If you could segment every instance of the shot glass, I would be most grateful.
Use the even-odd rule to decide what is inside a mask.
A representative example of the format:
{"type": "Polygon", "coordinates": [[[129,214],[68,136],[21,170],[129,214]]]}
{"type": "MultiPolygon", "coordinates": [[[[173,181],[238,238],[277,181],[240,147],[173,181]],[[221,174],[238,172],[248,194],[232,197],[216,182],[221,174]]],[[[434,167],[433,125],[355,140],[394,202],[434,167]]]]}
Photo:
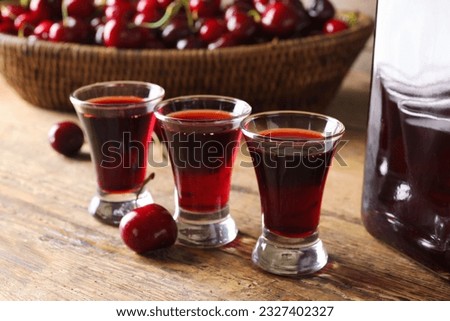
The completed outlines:
{"type": "Polygon", "coordinates": [[[345,130],[343,124],[334,118],[318,114],[295,111],[275,111],[251,115],[242,122],[241,126],[255,170],[260,194],[263,228],[252,254],[252,261],[262,269],[275,274],[292,276],[310,274],[319,270],[327,264],[328,255],[319,237],[318,230],[322,199],[327,174],[337,145],[345,130]]]}
{"type": "Polygon", "coordinates": [[[228,203],[231,183],[232,168],[238,150],[241,137],[240,122],[251,113],[251,107],[244,101],[229,97],[200,95],[179,97],[161,102],[154,111],[159,122],[165,143],[169,154],[175,182],[175,195],[176,207],[174,215],[178,225],[178,242],[186,246],[206,248],[221,246],[234,240],[237,234],[237,228],[235,222],[231,216],[228,203]]]}
{"type": "Polygon", "coordinates": [[[103,222],[112,225],[118,225],[125,214],[135,208],[149,204],[153,202],[152,195],[142,187],[147,175],[148,150],[155,121],[153,110],[157,103],[163,99],[165,89],[155,84],[131,81],[110,81],[85,86],[76,90],[71,94],[70,99],[75,109],[87,136],[97,178],[97,193],[92,199],[88,209],[89,213],[103,222]]]}

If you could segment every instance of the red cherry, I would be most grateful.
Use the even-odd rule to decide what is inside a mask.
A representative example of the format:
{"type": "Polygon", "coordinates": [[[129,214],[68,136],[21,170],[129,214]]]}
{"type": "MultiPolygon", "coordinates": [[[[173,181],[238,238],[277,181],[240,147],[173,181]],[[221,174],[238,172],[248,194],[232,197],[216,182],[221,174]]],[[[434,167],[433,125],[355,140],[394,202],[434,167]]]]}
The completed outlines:
{"type": "Polygon", "coordinates": [[[162,30],[161,36],[163,41],[166,45],[170,47],[174,47],[179,40],[185,38],[189,36],[191,32],[188,25],[186,18],[181,16],[177,16],[172,19],[162,30]]]}
{"type": "Polygon", "coordinates": [[[46,0],[31,0],[29,4],[29,10],[35,15],[38,20],[49,19],[52,17],[53,9],[52,5],[46,0]]]}
{"type": "Polygon", "coordinates": [[[261,25],[264,30],[268,33],[274,36],[283,37],[287,37],[294,33],[298,24],[300,19],[299,16],[293,7],[287,4],[280,2],[276,2],[268,5],[261,17],[261,25]]]}
{"type": "Polygon", "coordinates": [[[253,9],[251,4],[244,2],[236,2],[234,3],[228,7],[226,9],[224,14],[225,20],[227,20],[233,15],[238,12],[242,12],[246,13],[251,10],[253,9]]]}
{"type": "Polygon", "coordinates": [[[135,9],[132,3],[131,2],[122,0],[122,1],[111,2],[114,4],[110,5],[108,4],[106,8],[105,9],[105,14],[106,20],[119,19],[128,21],[128,20],[132,18],[135,13],[135,9]]]}
{"type": "Polygon", "coordinates": [[[347,23],[341,20],[332,18],[334,19],[330,19],[324,24],[323,31],[326,34],[330,34],[342,31],[348,29],[349,27],[347,23]]]}
{"type": "Polygon", "coordinates": [[[44,40],[48,40],[49,38],[49,33],[50,29],[53,24],[53,21],[49,20],[43,20],[35,27],[33,31],[33,35],[38,39],[44,40]]]}
{"type": "Polygon", "coordinates": [[[53,20],[57,20],[62,19],[62,1],[64,0],[48,0],[50,5],[51,15],[53,19],[53,20]]]}
{"type": "Polygon", "coordinates": [[[247,39],[253,36],[257,29],[257,25],[254,19],[250,16],[245,13],[241,12],[237,12],[229,18],[226,25],[229,32],[235,36],[240,39],[247,39]]]}
{"type": "Polygon", "coordinates": [[[213,17],[219,13],[220,11],[220,7],[221,1],[219,0],[189,0],[189,7],[192,13],[198,17],[201,18],[213,17]]]}
{"type": "Polygon", "coordinates": [[[227,32],[226,24],[225,23],[222,19],[214,18],[209,18],[204,21],[199,30],[199,35],[202,40],[207,43],[210,43],[216,40],[225,33],[227,32]]]}
{"type": "Polygon", "coordinates": [[[129,48],[138,48],[143,46],[144,37],[144,33],[142,28],[138,27],[129,28],[126,21],[119,19],[113,19],[108,21],[105,25],[103,33],[103,41],[106,47],[129,48]]]}
{"type": "Polygon", "coordinates": [[[205,48],[205,46],[203,42],[202,42],[200,38],[194,35],[191,35],[186,38],[178,40],[177,45],[176,43],[176,48],[180,50],[189,49],[196,49],[205,48]]]}
{"type": "Polygon", "coordinates": [[[100,17],[95,17],[91,19],[89,23],[92,28],[96,29],[101,25],[103,24],[102,18],[100,17]]]}
{"type": "Polygon", "coordinates": [[[152,11],[158,9],[159,7],[157,0],[139,0],[136,5],[136,10],[138,13],[142,13],[152,11]]]}
{"type": "Polygon", "coordinates": [[[335,13],[335,9],[333,5],[330,1],[326,0],[315,0],[315,1],[312,6],[308,9],[308,13],[311,18],[312,18],[313,24],[316,29],[321,29],[323,24],[328,20],[334,17],[335,13]]]}
{"type": "Polygon", "coordinates": [[[94,0],[64,0],[64,4],[67,8],[67,11],[69,16],[83,19],[91,17],[94,13],[95,11],[95,7],[94,0]]]}
{"type": "Polygon", "coordinates": [[[8,4],[2,5],[1,12],[2,21],[4,21],[8,20],[12,22],[14,22],[15,18],[21,14],[26,12],[27,10],[23,7],[20,5],[8,4]]]}
{"type": "Polygon", "coordinates": [[[273,1],[269,0],[253,0],[253,4],[255,8],[258,12],[262,14],[266,9],[266,7],[273,1]]]}
{"type": "Polygon", "coordinates": [[[104,45],[103,37],[104,31],[104,24],[100,23],[94,28],[95,30],[94,40],[94,44],[99,45],[104,45]]]}
{"type": "Polygon", "coordinates": [[[235,46],[239,44],[239,42],[233,34],[230,33],[226,33],[223,35],[214,42],[213,42],[208,45],[208,49],[211,50],[228,47],[235,46]]]}
{"type": "Polygon", "coordinates": [[[157,35],[155,30],[151,30],[143,28],[144,32],[144,35],[143,48],[154,49],[165,49],[165,45],[157,35]]]}
{"type": "Polygon", "coordinates": [[[143,23],[148,23],[157,21],[162,18],[163,14],[160,10],[150,10],[152,11],[141,12],[136,14],[133,19],[134,24],[139,25],[143,23]]]}
{"type": "Polygon", "coordinates": [[[160,8],[164,9],[164,10],[174,1],[172,0],[156,0],[160,8]]]}
{"type": "Polygon", "coordinates": [[[177,236],[177,226],[171,214],[163,207],[157,204],[151,204],[146,206],[138,208],[125,215],[121,220],[119,227],[120,234],[123,241],[129,248],[137,253],[142,254],[146,253],[150,251],[171,246],[175,243],[177,236]]]}
{"type": "Polygon", "coordinates": [[[19,31],[23,32],[24,36],[28,36],[33,32],[34,28],[34,26],[41,20],[36,15],[34,12],[29,11],[24,13],[23,13],[16,17],[14,21],[14,26],[17,31],[19,31]]]}
{"type": "Polygon", "coordinates": [[[71,121],[65,121],[54,124],[50,129],[48,134],[48,138],[49,142],[54,150],[66,156],[71,156],[77,153],[80,149],[84,142],[84,138],[83,133],[79,126],[71,121]]]}
{"type": "Polygon", "coordinates": [[[0,33],[11,34],[16,34],[16,30],[14,26],[14,23],[10,20],[2,20],[4,21],[0,22],[0,33]]]}
{"type": "Polygon", "coordinates": [[[49,31],[48,40],[55,42],[62,42],[85,43],[90,43],[91,41],[93,31],[89,24],[83,20],[71,17],[67,17],[64,21],[54,22],[49,31]]]}

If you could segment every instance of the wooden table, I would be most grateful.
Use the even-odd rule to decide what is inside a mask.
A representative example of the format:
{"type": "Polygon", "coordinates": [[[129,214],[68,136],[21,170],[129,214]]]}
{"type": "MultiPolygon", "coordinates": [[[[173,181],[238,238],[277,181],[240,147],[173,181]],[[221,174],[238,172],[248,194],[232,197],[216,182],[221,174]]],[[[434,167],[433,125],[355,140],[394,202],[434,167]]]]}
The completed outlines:
{"type": "MultiPolygon", "coordinates": [[[[344,136],[350,142],[339,152],[347,165],[343,166],[335,162],[329,176],[324,198],[321,222],[321,236],[330,254],[329,264],[319,273],[311,277],[295,279],[270,275],[254,267],[250,260],[251,251],[260,232],[259,196],[252,167],[236,166],[233,178],[231,208],[240,230],[238,239],[229,246],[214,250],[189,249],[178,245],[146,256],[140,256],[127,249],[121,240],[117,228],[104,225],[88,215],[86,207],[95,190],[94,172],[88,157],[66,158],[54,153],[47,141],[47,130],[57,121],[75,119],[74,115],[58,113],[35,108],[22,100],[0,79],[0,151],[0,299],[19,300],[350,300],[450,300],[450,287],[448,283],[374,239],[365,231],[360,219],[360,205],[364,151],[364,132],[350,131],[344,136]]],[[[155,168],[156,178],[150,188],[155,200],[173,211],[173,183],[170,167],[155,168]]],[[[83,152],[87,153],[89,147],[84,145],[83,152]]]]}

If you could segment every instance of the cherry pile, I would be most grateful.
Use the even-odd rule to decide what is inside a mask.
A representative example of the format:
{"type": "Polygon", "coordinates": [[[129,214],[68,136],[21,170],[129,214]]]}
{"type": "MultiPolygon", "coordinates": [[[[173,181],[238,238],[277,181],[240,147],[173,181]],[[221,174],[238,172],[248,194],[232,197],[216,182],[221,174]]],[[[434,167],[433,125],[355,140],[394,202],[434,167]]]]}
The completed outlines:
{"type": "Polygon", "coordinates": [[[349,27],[347,22],[335,18],[335,9],[329,0],[316,0],[311,7],[305,8],[300,0],[236,0],[224,8],[220,0],[21,0],[19,4],[10,3],[1,5],[0,32],[47,41],[92,44],[121,48],[176,48],[180,49],[195,48],[206,48],[210,49],[270,41],[274,38],[283,38],[302,37],[315,34],[339,32],[349,27]]]}

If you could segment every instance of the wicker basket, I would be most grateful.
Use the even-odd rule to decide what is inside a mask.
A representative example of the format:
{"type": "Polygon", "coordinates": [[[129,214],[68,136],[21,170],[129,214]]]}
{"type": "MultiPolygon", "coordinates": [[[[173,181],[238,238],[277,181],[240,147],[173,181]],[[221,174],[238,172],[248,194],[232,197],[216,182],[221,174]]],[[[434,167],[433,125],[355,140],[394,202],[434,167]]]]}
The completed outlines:
{"type": "Polygon", "coordinates": [[[248,101],[256,111],[275,109],[300,108],[304,110],[322,111],[334,96],[347,72],[373,31],[373,21],[368,17],[361,14],[358,23],[348,30],[328,36],[315,36],[298,39],[278,41],[263,44],[233,47],[210,51],[206,50],[124,50],[84,45],[39,41],[33,42],[13,36],[0,35],[0,71],[8,82],[23,99],[37,106],[48,109],[67,111],[74,110],[68,98],[73,90],[83,85],[106,80],[139,80],[157,83],[166,89],[166,98],[188,94],[218,94],[237,97],[248,101]]]}

